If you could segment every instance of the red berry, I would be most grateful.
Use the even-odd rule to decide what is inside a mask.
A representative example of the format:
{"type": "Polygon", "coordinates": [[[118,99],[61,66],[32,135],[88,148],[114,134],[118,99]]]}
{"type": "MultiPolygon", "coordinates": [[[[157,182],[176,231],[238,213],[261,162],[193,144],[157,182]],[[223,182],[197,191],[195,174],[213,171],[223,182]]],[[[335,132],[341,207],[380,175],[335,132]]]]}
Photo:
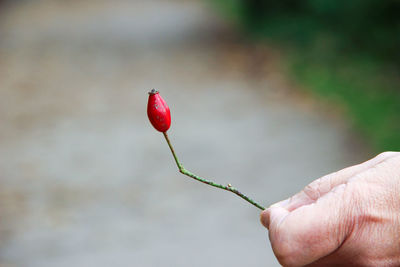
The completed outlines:
{"type": "Polygon", "coordinates": [[[149,96],[147,110],[148,117],[151,123],[154,127],[157,130],[161,132],[165,132],[169,129],[171,122],[170,110],[168,106],[164,100],[159,94],[159,92],[154,89],[152,89],[150,93],[149,91],[149,96]]]}

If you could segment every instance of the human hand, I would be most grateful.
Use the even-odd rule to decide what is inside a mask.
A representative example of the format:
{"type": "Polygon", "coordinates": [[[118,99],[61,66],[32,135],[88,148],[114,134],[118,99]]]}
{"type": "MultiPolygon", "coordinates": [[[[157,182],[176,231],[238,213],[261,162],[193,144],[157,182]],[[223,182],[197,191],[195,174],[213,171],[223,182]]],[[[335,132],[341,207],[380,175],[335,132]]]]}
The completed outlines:
{"type": "Polygon", "coordinates": [[[269,229],[269,238],[274,252],[279,262],[284,266],[400,266],[400,152],[385,152],[368,161],[325,176],[314,181],[297,194],[286,200],[276,203],[261,213],[261,223],[269,229]]]}

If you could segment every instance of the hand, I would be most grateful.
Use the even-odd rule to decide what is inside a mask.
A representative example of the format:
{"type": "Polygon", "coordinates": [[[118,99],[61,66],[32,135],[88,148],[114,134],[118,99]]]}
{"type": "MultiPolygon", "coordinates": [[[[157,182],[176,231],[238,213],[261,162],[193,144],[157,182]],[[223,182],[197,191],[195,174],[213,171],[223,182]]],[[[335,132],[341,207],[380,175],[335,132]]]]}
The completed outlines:
{"type": "Polygon", "coordinates": [[[286,200],[276,203],[261,213],[261,221],[269,230],[269,237],[274,252],[280,263],[285,266],[400,266],[400,152],[385,152],[366,162],[328,175],[316,180],[307,186],[299,193],[286,200]]]}

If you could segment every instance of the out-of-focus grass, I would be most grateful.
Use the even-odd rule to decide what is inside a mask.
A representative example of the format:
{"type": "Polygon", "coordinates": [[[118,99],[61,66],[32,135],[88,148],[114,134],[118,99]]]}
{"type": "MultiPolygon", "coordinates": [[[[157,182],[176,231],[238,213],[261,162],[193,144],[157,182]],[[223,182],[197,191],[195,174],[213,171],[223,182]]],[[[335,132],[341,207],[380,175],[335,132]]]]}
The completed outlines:
{"type": "Polygon", "coordinates": [[[391,150],[400,150],[400,80],[398,74],[400,70],[399,58],[400,54],[395,44],[400,44],[400,21],[390,14],[394,12],[386,9],[393,4],[378,5],[373,0],[369,0],[365,3],[359,2],[351,6],[345,5],[340,1],[329,6],[330,1],[314,0],[305,8],[302,3],[298,6],[288,5],[292,2],[287,0],[280,4],[276,1],[254,1],[250,4],[244,0],[217,0],[212,3],[227,17],[236,23],[244,32],[247,36],[255,41],[266,41],[284,50],[286,55],[284,59],[291,75],[303,88],[324,99],[329,103],[343,107],[352,124],[364,135],[374,149],[378,151],[391,150]],[[386,13],[386,17],[381,16],[386,13]]]}
{"type": "Polygon", "coordinates": [[[292,57],[289,59],[292,72],[296,79],[308,90],[325,98],[332,103],[344,106],[349,117],[354,126],[362,132],[367,138],[374,149],[378,151],[385,150],[400,150],[400,94],[398,90],[398,80],[390,74],[386,74],[386,71],[382,65],[373,60],[369,61],[367,57],[357,58],[338,58],[334,60],[334,64],[325,65],[325,62],[309,61],[307,55],[294,52],[292,57]]]}

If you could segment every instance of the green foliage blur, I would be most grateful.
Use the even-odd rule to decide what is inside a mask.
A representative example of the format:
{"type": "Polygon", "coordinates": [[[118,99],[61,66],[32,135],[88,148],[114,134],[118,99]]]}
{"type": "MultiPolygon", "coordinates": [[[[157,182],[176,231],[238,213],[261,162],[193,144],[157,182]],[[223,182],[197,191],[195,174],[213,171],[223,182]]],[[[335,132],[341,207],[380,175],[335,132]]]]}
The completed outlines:
{"type": "Polygon", "coordinates": [[[361,131],[376,151],[393,150],[400,150],[400,0],[302,0],[214,0],[213,3],[228,17],[237,23],[249,37],[258,40],[267,41],[284,49],[286,55],[285,59],[294,78],[307,90],[344,108],[355,127],[361,131]]]}

